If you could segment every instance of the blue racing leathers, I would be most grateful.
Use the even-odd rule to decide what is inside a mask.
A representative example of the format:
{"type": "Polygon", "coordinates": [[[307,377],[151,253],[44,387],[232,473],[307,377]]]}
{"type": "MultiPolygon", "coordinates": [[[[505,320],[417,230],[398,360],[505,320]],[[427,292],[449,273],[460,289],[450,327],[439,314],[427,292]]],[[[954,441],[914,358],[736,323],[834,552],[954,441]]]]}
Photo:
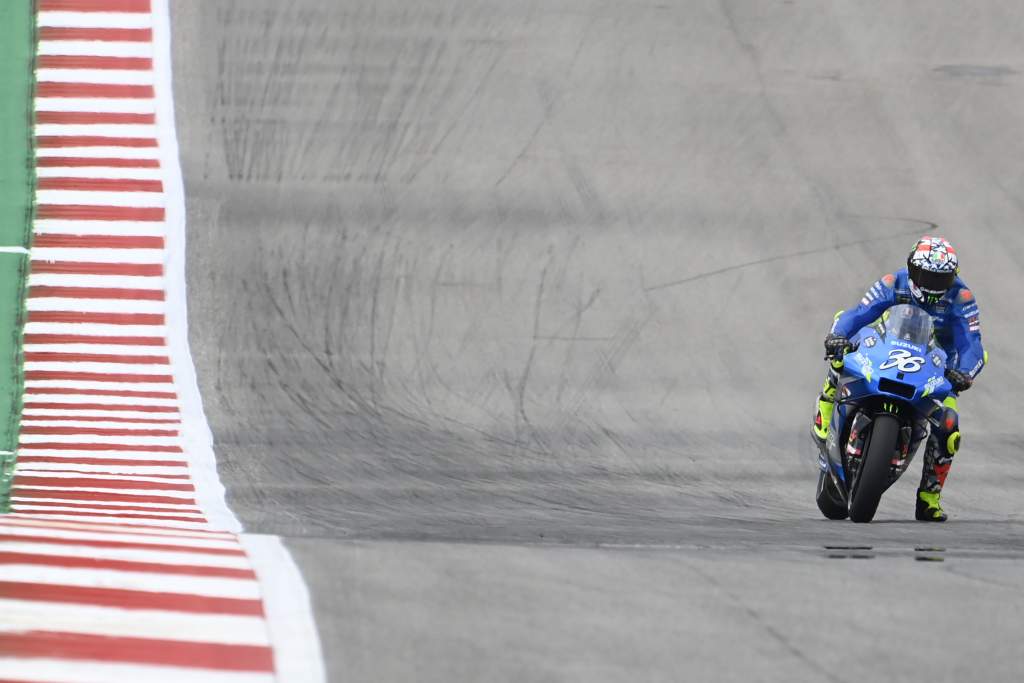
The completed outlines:
{"type": "Polygon", "coordinates": [[[986,357],[981,338],[978,305],[972,293],[958,276],[953,285],[943,298],[934,304],[922,304],[914,300],[910,291],[907,268],[891,274],[886,275],[873,284],[855,309],[844,312],[838,316],[832,328],[832,333],[849,338],[865,326],[874,322],[889,308],[898,304],[913,304],[923,309],[931,315],[935,328],[936,341],[948,355],[948,367],[967,373],[973,378],[977,376],[985,365],[986,357]]]}

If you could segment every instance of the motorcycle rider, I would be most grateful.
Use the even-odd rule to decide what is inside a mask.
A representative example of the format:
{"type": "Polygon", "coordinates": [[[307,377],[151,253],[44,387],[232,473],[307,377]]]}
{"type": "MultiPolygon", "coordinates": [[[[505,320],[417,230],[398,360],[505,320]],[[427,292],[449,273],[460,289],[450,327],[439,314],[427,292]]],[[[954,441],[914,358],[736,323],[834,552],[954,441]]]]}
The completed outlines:
{"type": "MultiPolygon", "coordinates": [[[[970,388],[988,359],[982,345],[977,304],[972,293],[958,276],[959,266],[956,252],[948,241],[941,237],[924,236],[916,243],[907,260],[907,267],[886,275],[873,284],[855,309],[838,313],[831,330],[824,342],[829,368],[819,401],[812,431],[817,439],[825,441],[832,416],[843,355],[850,346],[848,339],[862,328],[879,319],[889,308],[898,304],[917,305],[931,315],[935,328],[935,340],[949,356],[945,375],[953,387],[953,392],[928,420],[931,425],[923,460],[923,471],[916,502],[916,520],[942,522],[948,519],[939,502],[941,491],[960,443],[957,395],[970,388]]],[[[916,426],[912,448],[924,438],[926,425],[916,426]]]]}

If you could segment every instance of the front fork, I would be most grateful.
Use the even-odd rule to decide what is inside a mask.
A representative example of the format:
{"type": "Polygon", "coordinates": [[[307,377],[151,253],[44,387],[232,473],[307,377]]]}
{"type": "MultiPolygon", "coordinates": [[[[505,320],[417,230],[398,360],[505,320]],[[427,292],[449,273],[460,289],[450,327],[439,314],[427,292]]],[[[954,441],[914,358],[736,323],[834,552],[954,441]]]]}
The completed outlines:
{"type": "MultiPolygon", "coordinates": [[[[828,441],[830,461],[840,463],[840,468],[833,467],[833,477],[839,490],[848,496],[859,473],[862,458],[872,422],[872,417],[865,412],[858,410],[851,419],[847,437],[842,440],[841,435],[831,433],[842,421],[834,420],[830,427],[830,437],[828,441]]],[[[891,464],[892,470],[890,485],[904,473],[909,466],[920,444],[928,434],[926,419],[916,422],[901,425],[897,447],[892,456],[891,464]]]]}

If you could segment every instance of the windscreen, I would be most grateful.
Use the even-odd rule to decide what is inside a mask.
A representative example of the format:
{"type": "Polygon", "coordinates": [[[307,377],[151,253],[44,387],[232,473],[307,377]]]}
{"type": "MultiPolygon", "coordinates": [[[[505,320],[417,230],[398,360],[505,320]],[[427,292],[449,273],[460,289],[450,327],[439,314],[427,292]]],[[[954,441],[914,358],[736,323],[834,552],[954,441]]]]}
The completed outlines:
{"type": "Polygon", "coordinates": [[[927,347],[931,341],[933,333],[933,325],[930,315],[920,308],[902,303],[889,309],[885,324],[886,334],[889,339],[898,339],[927,347]]]}

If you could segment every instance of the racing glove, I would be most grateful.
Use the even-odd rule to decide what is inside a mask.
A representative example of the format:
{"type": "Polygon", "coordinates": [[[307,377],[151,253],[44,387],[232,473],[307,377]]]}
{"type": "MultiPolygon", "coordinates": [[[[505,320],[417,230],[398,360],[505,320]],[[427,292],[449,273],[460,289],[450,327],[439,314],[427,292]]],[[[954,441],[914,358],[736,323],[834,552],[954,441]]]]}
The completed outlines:
{"type": "Polygon", "coordinates": [[[945,376],[952,385],[954,391],[959,393],[965,391],[971,387],[973,383],[973,378],[969,374],[957,369],[950,368],[945,371],[945,376]]]}
{"type": "Polygon", "coordinates": [[[825,355],[826,360],[839,360],[843,358],[846,350],[850,345],[849,341],[845,336],[834,334],[830,334],[824,339],[825,355]]]}

